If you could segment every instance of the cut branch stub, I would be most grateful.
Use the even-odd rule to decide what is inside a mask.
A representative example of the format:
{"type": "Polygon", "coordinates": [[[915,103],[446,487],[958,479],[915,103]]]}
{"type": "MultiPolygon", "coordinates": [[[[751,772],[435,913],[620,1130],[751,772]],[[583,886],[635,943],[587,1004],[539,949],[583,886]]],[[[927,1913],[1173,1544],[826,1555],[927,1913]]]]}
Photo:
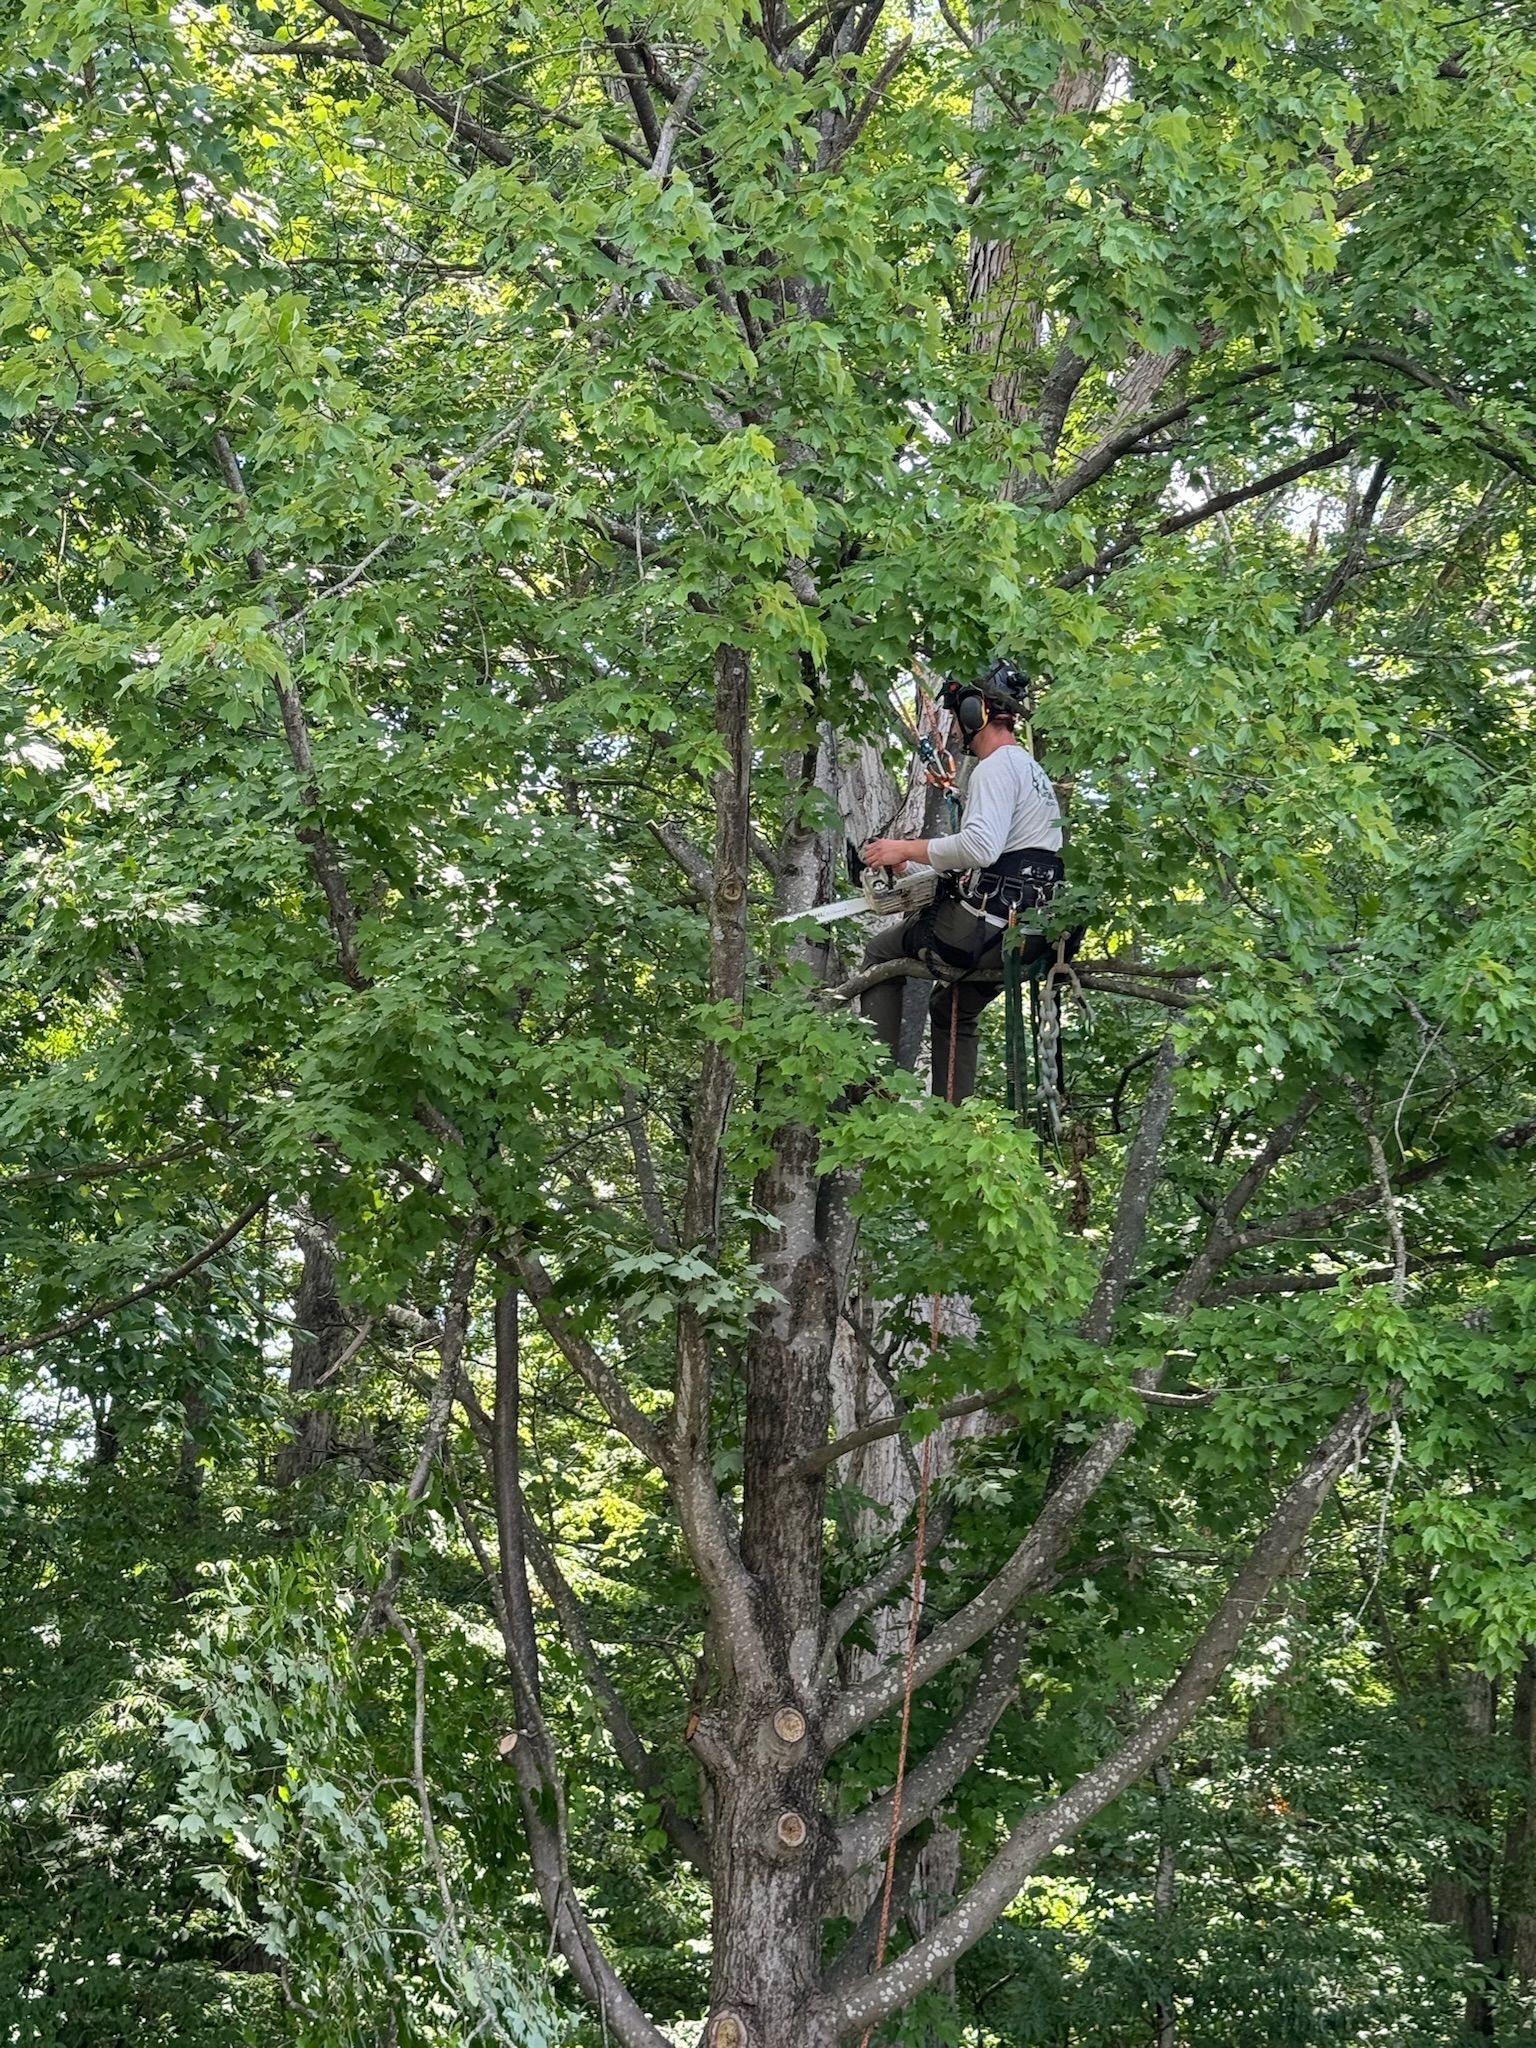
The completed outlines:
{"type": "Polygon", "coordinates": [[[803,1846],[808,1836],[808,1828],[805,1818],[797,1811],[791,1809],[779,1814],[776,1830],[779,1842],[786,1848],[796,1850],[803,1846]]]}
{"type": "Polygon", "coordinates": [[[748,2036],[745,2024],[737,2014],[727,2011],[717,2015],[710,2026],[708,2034],[708,2048],[747,2048],[748,2036]]]}
{"type": "Polygon", "coordinates": [[[806,1734],[806,1722],[802,1713],[794,1706],[784,1706],[777,1710],[773,1717],[773,1730],[780,1742],[789,1747],[795,1747],[803,1741],[806,1734]]]}
{"type": "Polygon", "coordinates": [[[505,1732],[500,1738],[498,1744],[499,1753],[504,1758],[509,1758],[518,1745],[519,1739],[519,1733],[516,1729],[505,1732]]]}

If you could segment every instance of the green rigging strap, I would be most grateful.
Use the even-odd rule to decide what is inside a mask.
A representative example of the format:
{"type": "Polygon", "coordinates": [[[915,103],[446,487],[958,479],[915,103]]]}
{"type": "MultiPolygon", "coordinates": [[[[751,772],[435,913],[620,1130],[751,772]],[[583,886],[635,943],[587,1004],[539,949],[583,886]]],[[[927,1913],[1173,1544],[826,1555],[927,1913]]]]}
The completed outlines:
{"type": "MultiPolygon", "coordinates": [[[[1024,963],[1024,947],[1036,934],[1021,928],[1013,911],[1003,941],[1003,982],[1005,1002],[1006,1107],[1022,1126],[1033,1122],[1043,1141],[1057,1142],[1060,1134],[1059,1072],[1053,1071],[1048,1084],[1042,1042],[1045,1022],[1042,989],[1062,952],[1058,945],[1055,960],[1048,945],[1033,962],[1024,963]],[[1024,992],[1026,980],[1029,988],[1028,1046],[1026,1051],[1024,992]]],[[[1052,1033],[1052,1069],[1059,1069],[1059,1036],[1052,1033]]]]}
{"type": "Polygon", "coordinates": [[[1025,1120],[1029,1098],[1028,1067],[1024,1041],[1023,965],[1022,952],[1025,935],[1018,930],[1016,911],[1011,913],[1003,947],[1003,965],[1005,1008],[1006,1107],[1021,1123],[1025,1120]]]}

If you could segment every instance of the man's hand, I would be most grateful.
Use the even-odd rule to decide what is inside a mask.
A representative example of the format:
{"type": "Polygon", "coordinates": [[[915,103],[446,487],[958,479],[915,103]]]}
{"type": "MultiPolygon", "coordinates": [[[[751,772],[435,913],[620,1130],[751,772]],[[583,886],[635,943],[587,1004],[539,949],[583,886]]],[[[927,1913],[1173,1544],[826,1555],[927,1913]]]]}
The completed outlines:
{"type": "Polygon", "coordinates": [[[904,873],[909,861],[922,859],[926,852],[926,842],[891,838],[876,838],[863,847],[861,858],[866,866],[890,869],[897,874],[904,873]]]}

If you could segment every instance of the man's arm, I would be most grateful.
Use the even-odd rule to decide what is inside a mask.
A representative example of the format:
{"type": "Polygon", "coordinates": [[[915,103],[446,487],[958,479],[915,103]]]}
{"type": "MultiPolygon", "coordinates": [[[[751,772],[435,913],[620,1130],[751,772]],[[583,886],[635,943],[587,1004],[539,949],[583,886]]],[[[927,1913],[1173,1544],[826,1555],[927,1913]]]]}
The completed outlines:
{"type": "Polygon", "coordinates": [[[1013,791],[1009,775],[993,770],[993,756],[978,764],[967,788],[963,820],[957,833],[921,840],[878,839],[865,848],[862,856],[867,865],[897,867],[907,861],[922,861],[941,873],[988,867],[1004,850],[1013,814],[1013,791]]]}

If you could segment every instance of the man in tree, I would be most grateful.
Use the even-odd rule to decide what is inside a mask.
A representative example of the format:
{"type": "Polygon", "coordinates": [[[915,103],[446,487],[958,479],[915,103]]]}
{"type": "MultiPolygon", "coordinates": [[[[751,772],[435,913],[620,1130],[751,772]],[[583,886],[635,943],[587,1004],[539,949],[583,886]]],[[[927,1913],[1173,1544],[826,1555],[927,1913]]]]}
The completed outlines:
{"type": "MultiPolygon", "coordinates": [[[[974,1091],[977,1062],[977,1024],[981,1012],[1001,991],[1003,944],[1011,913],[1039,908],[1049,901],[1062,880],[1060,811],[1053,784],[1016,731],[1022,676],[1000,661],[978,681],[945,691],[959,741],[975,763],[965,791],[963,816],[957,831],[928,839],[877,838],[862,850],[866,865],[903,871],[909,862],[924,863],[941,877],[933,902],[872,939],[863,957],[865,967],[909,957],[920,962],[934,975],[930,1013],[932,1090],[958,1102],[974,1091]]],[[[894,1055],[898,1044],[904,983],[895,978],[875,985],[862,997],[862,1012],[894,1055]]],[[[1039,957],[1045,942],[1036,935],[1026,942],[1025,961],[1039,957]]]]}

